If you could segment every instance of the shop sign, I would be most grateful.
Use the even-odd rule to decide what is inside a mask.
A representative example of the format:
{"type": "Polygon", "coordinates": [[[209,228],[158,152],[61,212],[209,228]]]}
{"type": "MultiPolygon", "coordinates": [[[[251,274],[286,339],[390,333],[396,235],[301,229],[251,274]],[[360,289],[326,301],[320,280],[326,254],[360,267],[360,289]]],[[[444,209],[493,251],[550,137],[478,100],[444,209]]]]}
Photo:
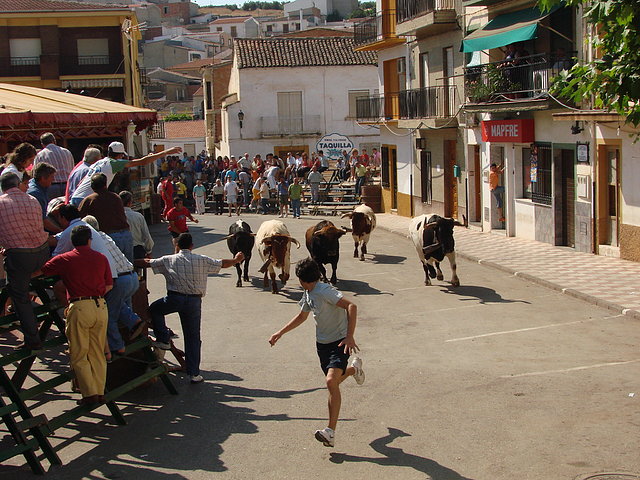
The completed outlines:
{"type": "Polygon", "coordinates": [[[316,152],[322,150],[325,156],[331,159],[335,160],[341,157],[343,149],[350,153],[354,146],[353,142],[347,136],[336,133],[332,133],[322,137],[316,144],[316,152]]]}
{"type": "Polygon", "coordinates": [[[481,125],[482,131],[482,140],[486,142],[519,143],[530,143],[534,141],[534,119],[517,119],[515,120],[507,120],[483,121],[481,125]]]}

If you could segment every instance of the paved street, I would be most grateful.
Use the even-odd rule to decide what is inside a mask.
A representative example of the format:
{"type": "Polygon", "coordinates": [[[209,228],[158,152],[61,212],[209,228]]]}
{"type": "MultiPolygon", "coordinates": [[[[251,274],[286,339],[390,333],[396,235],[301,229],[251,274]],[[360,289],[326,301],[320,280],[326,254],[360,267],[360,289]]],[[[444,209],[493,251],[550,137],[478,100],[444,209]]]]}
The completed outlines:
{"type": "MultiPolygon", "coordinates": [[[[312,320],[284,336],[275,348],[268,345],[268,336],[295,315],[301,290],[294,277],[280,295],[272,295],[257,277],[260,261],[254,253],[251,285],[235,288],[235,268],[209,280],[209,292],[203,303],[203,384],[192,385],[180,374],[174,378],[181,395],[170,396],[160,383],[132,392],[122,404],[130,425],[118,428],[109,423],[106,407],[56,434],[52,443],[63,446],[60,454],[66,466],[51,470],[50,479],[202,479],[215,477],[232,479],[373,478],[453,480],[575,479],[599,472],[640,472],[638,319],[565,294],[551,280],[543,278],[553,289],[510,273],[509,239],[455,229],[462,256],[457,263],[461,286],[453,289],[446,281],[425,288],[422,269],[412,246],[403,231],[405,220],[384,215],[371,240],[366,262],[352,258],[351,236],[342,237],[338,287],[360,307],[356,340],[361,348],[367,380],[360,388],[350,379],[343,384],[342,410],[334,449],[325,448],[313,438],[313,431],[326,425],[326,393],[316,355],[312,320]],[[502,271],[470,260],[480,255],[486,259],[500,247],[495,263],[508,260],[502,271]]],[[[233,218],[207,215],[191,228],[200,252],[217,258],[230,256],[223,238],[233,218]]],[[[304,230],[321,219],[308,217],[301,220],[284,219],[294,237],[304,243],[304,230]]],[[[170,252],[170,241],[164,225],[153,226],[156,241],[155,256],[170,252]]],[[[151,301],[164,293],[163,277],[150,275],[151,301]]],[[[0,468],[0,478],[29,477],[28,469],[0,468]]],[[[265,217],[247,214],[244,218],[256,230],[265,217]]],[[[304,245],[291,255],[294,262],[307,255],[304,245]]],[[[180,330],[176,315],[169,319],[174,330],[180,330]]],[[[448,263],[444,263],[445,280],[451,278],[448,263]]],[[[539,254],[538,246],[531,246],[531,259],[539,254]]],[[[346,219],[330,218],[338,225],[347,225],[346,219]]],[[[628,304],[630,300],[611,299],[612,303],[628,304]]],[[[570,256],[564,270],[572,269],[570,256]]]]}

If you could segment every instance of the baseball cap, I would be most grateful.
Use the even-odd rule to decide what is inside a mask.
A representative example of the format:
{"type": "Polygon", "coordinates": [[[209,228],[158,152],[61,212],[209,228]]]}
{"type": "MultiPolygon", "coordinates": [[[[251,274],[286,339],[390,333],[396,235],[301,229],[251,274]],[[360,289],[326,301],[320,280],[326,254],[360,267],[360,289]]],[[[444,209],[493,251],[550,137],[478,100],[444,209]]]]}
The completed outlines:
{"type": "Polygon", "coordinates": [[[123,143],[121,142],[114,141],[109,144],[109,148],[112,152],[116,153],[120,153],[126,155],[128,155],[126,151],[123,143]]]}

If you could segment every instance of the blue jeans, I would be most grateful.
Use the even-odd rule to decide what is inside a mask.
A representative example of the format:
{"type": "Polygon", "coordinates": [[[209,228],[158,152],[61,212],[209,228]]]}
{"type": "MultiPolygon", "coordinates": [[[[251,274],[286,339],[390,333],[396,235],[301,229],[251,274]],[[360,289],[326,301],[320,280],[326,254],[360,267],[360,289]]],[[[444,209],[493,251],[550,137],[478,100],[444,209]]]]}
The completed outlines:
{"type": "Polygon", "coordinates": [[[124,342],[119,330],[119,321],[130,330],[134,327],[140,318],[131,310],[131,296],[138,290],[139,282],[137,274],[132,273],[114,279],[113,288],[105,295],[108,311],[107,339],[110,350],[115,351],[124,348],[124,342]]]}
{"type": "Polygon", "coordinates": [[[133,253],[133,240],[132,235],[130,230],[123,230],[121,231],[108,233],[109,237],[111,237],[118,247],[129,261],[132,262],[134,258],[133,253]]]}
{"type": "Polygon", "coordinates": [[[497,207],[498,208],[502,208],[503,206],[503,194],[505,190],[504,186],[498,186],[493,190],[491,192],[496,199],[497,207]]]}
{"type": "Polygon", "coordinates": [[[170,332],[166,324],[165,315],[173,313],[178,313],[180,318],[184,339],[187,374],[191,376],[199,375],[200,371],[199,369],[201,354],[201,340],[200,336],[201,314],[201,297],[189,296],[180,294],[168,293],[167,296],[157,300],[150,305],[149,312],[151,316],[153,330],[158,342],[166,343],[170,343],[170,332]]]}
{"type": "Polygon", "coordinates": [[[293,217],[300,217],[301,211],[301,200],[299,199],[291,199],[291,205],[293,217]]]}

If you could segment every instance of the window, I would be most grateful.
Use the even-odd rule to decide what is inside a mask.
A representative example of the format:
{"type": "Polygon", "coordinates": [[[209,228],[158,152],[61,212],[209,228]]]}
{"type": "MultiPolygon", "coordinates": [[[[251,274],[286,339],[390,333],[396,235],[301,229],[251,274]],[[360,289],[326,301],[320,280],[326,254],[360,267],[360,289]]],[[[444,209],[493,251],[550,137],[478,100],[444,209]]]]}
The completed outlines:
{"type": "Polygon", "coordinates": [[[216,27],[216,31],[218,32],[222,32],[223,30],[223,28],[221,27],[216,27]]]}
{"type": "Polygon", "coordinates": [[[202,58],[201,54],[197,53],[190,53],[190,61],[192,61],[202,59],[202,58]]]}
{"type": "Polygon", "coordinates": [[[421,199],[423,203],[432,204],[432,179],[431,156],[431,152],[420,150],[421,174],[421,199]]]}
{"type": "Polygon", "coordinates": [[[349,90],[348,94],[349,110],[348,114],[348,118],[357,118],[357,97],[369,97],[369,90],[349,90]]]}
{"type": "Polygon", "coordinates": [[[289,31],[289,25],[287,24],[283,24],[283,33],[288,33],[289,31]]]}
{"type": "Polygon", "coordinates": [[[266,27],[266,31],[268,32],[272,32],[273,30],[273,25],[267,25],[266,27]]]}
{"type": "Polygon", "coordinates": [[[293,92],[277,92],[277,105],[278,113],[279,131],[284,133],[289,132],[300,131],[303,122],[302,109],[302,91],[295,91],[293,92]]]}
{"type": "Polygon", "coordinates": [[[299,30],[298,31],[301,29],[301,25],[300,23],[296,23],[295,26],[295,30],[299,30]]]}
{"type": "Polygon", "coordinates": [[[231,33],[230,33],[232,38],[236,38],[237,36],[237,27],[235,26],[231,26],[231,33]]]}
{"type": "Polygon", "coordinates": [[[78,65],[100,65],[109,64],[109,47],[107,38],[97,38],[93,39],[77,39],[78,61],[78,65]]]}
{"type": "Polygon", "coordinates": [[[9,39],[10,47],[11,65],[17,66],[18,65],[40,65],[41,45],[40,38],[20,38],[18,39],[9,39]]]}
{"type": "Polygon", "coordinates": [[[164,8],[163,6],[163,12],[164,14],[168,14],[169,12],[169,7],[165,6],[164,8]]]}
{"type": "Polygon", "coordinates": [[[422,53],[419,57],[420,79],[420,87],[425,88],[429,87],[429,53],[422,53]]]}
{"type": "Polygon", "coordinates": [[[531,160],[530,165],[531,191],[531,198],[533,202],[548,205],[552,205],[552,150],[550,144],[535,144],[530,155],[531,160]]]}
{"type": "Polygon", "coordinates": [[[212,82],[206,80],[205,84],[206,106],[207,109],[209,110],[213,109],[213,101],[212,103],[213,95],[213,89],[212,82]]]}

